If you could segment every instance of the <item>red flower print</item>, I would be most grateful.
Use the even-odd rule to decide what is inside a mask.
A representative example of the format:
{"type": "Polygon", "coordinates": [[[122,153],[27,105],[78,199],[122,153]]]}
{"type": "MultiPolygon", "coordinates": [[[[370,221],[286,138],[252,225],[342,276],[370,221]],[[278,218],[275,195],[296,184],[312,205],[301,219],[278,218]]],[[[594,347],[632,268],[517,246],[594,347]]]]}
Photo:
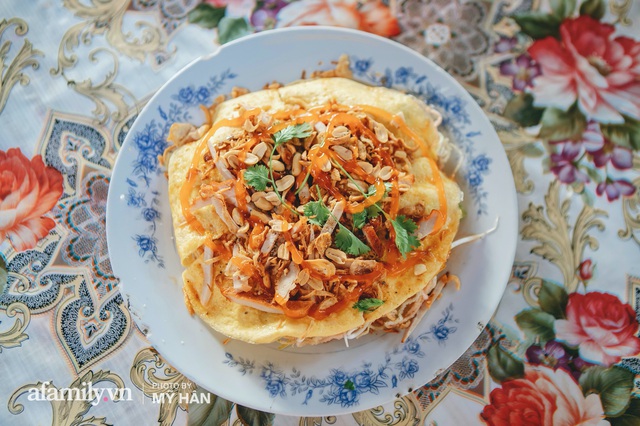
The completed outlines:
{"type": "Polygon", "coordinates": [[[569,373],[561,369],[555,370],[541,366],[535,367],[527,366],[525,370],[525,377],[521,379],[510,380],[503,383],[502,387],[494,389],[490,395],[490,404],[484,407],[480,417],[488,424],[494,426],[517,426],[596,425],[609,425],[604,419],[603,407],[597,394],[591,394],[585,397],[579,386],[569,373]]]}
{"type": "Polygon", "coordinates": [[[579,278],[583,281],[587,281],[591,279],[593,276],[594,267],[593,263],[591,259],[587,259],[580,263],[580,264],[578,268],[578,274],[579,278]]]}
{"type": "Polygon", "coordinates": [[[635,335],[638,331],[638,324],[634,310],[630,305],[622,303],[616,296],[608,293],[594,292],[584,294],[572,293],[569,298],[566,310],[566,320],[560,319],[555,321],[555,327],[556,339],[569,345],[578,347],[580,357],[587,361],[608,366],[619,362],[622,357],[635,355],[640,353],[640,339],[635,335]]]}
{"type": "Polygon", "coordinates": [[[280,10],[277,17],[277,27],[283,27],[303,25],[327,25],[358,29],[387,37],[395,36],[400,33],[398,22],[387,6],[378,0],[369,1],[359,5],[358,0],[310,0],[292,2],[280,10]]]}
{"type": "Polygon", "coordinates": [[[227,6],[227,3],[229,3],[229,0],[204,0],[203,4],[204,3],[207,3],[214,7],[218,8],[227,6]]]}
{"type": "Polygon", "coordinates": [[[400,34],[400,29],[397,21],[391,12],[389,8],[380,1],[367,1],[369,2],[364,2],[358,10],[362,20],[358,29],[386,37],[391,37],[400,34]]]}
{"type": "Polygon", "coordinates": [[[579,108],[588,118],[603,123],[622,123],[625,115],[637,120],[640,119],[640,43],[626,37],[613,37],[614,27],[600,22],[588,16],[584,15],[577,18],[565,20],[560,27],[560,40],[550,37],[535,42],[529,47],[528,52],[541,68],[542,74],[533,81],[532,91],[535,106],[551,106],[566,110],[577,100],[579,108]]]}
{"type": "Polygon", "coordinates": [[[53,168],[45,166],[40,155],[35,156],[31,161],[23,155],[19,148],[13,148],[5,152],[0,149],[0,240],[8,239],[16,251],[21,251],[33,248],[39,240],[48,234],[56,223],[50,218],[42,216],[56,204],[63,191],[63,181],[61,173],[53,168]]]}

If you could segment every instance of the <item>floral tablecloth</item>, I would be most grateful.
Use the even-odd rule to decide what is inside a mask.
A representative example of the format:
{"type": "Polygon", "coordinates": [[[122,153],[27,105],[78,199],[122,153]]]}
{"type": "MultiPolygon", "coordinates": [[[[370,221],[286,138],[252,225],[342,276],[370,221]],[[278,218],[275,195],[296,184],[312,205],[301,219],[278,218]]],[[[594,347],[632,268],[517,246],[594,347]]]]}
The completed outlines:
{"type": "Polygon", "coordinates": [[[0,4],[0,412],[0,425],[82,425],[321,424],[560,425],[640,425],[640,155],[640,2],[629,0],[325,0],[42,0],[34,1],[6,0],[0,4]],[[509,284],[493,320],[464,355],[434,381],[386,406],[345,416],[298,418],[262,413],[214,397],[210,403],[190,403],[187,396],[202,390],[163,361],[131,318],[112,271],[105,236],[105,208],[111,170],[126,133],[146,100],[181,67],[227,42],[250,33],[284,26],[317,24],[343,26],[387,36],[427,56],[456,77],[484,109],[500,135],[515,178],[520,208],[519,242],[509,284]]]}

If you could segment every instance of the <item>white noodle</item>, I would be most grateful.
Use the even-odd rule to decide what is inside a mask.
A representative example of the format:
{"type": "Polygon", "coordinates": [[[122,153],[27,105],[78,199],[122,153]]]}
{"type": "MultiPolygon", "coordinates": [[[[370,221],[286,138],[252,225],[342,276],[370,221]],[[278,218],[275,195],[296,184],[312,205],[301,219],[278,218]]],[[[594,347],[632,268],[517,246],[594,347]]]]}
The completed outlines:
{"type": "Polygon", "coordinates": [[[455,240],[452,244],[451,249],[453,250],[455,247],[481,239],[495,231],[497,229],[499,221],[499,217],[497,217],[494,226],[488,230],[483,232],[479,234],[472,235],[455,240]]]}

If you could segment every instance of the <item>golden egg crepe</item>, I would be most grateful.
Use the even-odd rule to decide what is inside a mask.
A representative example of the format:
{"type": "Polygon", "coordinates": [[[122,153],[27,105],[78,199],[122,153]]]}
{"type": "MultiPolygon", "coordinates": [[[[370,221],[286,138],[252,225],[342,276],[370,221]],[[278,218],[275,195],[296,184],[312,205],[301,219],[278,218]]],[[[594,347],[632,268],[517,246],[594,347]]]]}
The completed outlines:
{"type": "Polygon", "coordinates": [[[443,139],[437,130],[437,113],[412,96],[391,89],[367,86],[346,78],[321,78],[242,95],[217,105],[209,123],[199,128],[184,124],[173,125],[168,139],[176,145],[168,164],[169,194],[177,249],[185,270],[183,275],[186,304],[212,328],[229,337],[252,343],[280,342],[312,345],[337,338],[354,338],[375,330],[406,330],[423,315],[448,279],[438,276],[445,266],[461,216],[459,204],[463,195],[457,184],[438,169],[436,153],[443,139]]]}

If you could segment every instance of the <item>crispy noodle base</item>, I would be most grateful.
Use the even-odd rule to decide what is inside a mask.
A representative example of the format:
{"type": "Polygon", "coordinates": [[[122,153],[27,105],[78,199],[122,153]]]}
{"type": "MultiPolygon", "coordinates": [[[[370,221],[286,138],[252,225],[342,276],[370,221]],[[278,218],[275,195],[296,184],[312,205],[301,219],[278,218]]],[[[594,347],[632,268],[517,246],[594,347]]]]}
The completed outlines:
{"type": "MultiPolygon", "coordinates": [[[[384,278],[386,284],[380,286],[385,303],[374,311],[364,313],[350,308],[334,313],[322,320],[315,320],[309,317],[294,319],[281,314],[269,313],[235,303],[224,297],[217,286],[213,285],[213,294],[204,307],[199,296],[203,283],[203,245],[206,237],[193,230],[185,221],[181,210],[180,189],[186,180],[186,174],[199,141],[180,146],[172,155],[168,166],[169,192],[177,250],[185,270],[183,274],[185,301],[199,317],[215,330],[229,337],[252,343],[307,341],[312,344],[341,336],[350,331],[365,327],[380,318],[389,315],[406,301],[421,292],[445,266],[461,217],[460,202],[463,194],[457,184],[439,171],[431,169],[429,161],[424,158],[413,158],[410,173],[415,174],[415,182],[409,190],[400,196],[400,210],[414,206],[419,203],[423,204],[426,212],[439,208],[437,190],[431,183],[432,173],[441,173],[448,205],[446,223],[440,231],[423,239],[419,250],[429,250],[423,261],[427,271],[416,277],[412,267],[400,275],[384,278]]],[[[250,93],[224,102],[217,107],[213,121],[235,117],[237,106],[265,108],[272,112],[298,105],[309,106],[321,105],[331,101],[347,105],[371,105],[403,116],[408,126],[436,151],[439,137],[428,109],[416,98],[391,89],[367,86],[345,78],[322,78],[295,83],[279,88],[250,93]]],[[[193,212],[214,240],[219,238],[229,231],[210,205],[193,212]]],[[[238,129],[222,128],[214,134],[215,140],[222,140],[238,129]]],[[[219,262],[214,265],[214,275],[221,274],[225,266],[219,262]]],[[[404,137],[392,124],[382,123],[399,137],[404,137]]],[[[232,286],[231,279],[225,279],[223,286],[232,286]]],[[[196,196],[199,185],[197,181],[192,196],[196,196]]]]}

